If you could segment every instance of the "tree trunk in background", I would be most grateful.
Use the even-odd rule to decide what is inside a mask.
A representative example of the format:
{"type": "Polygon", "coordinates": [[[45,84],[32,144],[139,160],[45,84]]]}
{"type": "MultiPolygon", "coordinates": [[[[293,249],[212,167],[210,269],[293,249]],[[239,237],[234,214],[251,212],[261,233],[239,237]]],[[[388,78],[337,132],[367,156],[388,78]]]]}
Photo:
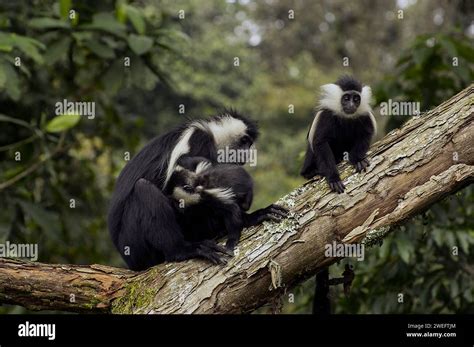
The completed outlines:
{"type": "Polygon", "coordinates": [[[471,183],[474,178],[474,84],[433,110],[409,121],[401,128],[388,134],[380,141],[373,145],[369,154],[371,164],[366,173],[357,174],[346,164],[339,166],[346,188],[345,194],[330,193],[323,179],[315,179],[298,188],[278,201],[291,208],[291,217],[278,224],[265,222],[244,232],[237,250],[238,254],[224,266],[215,266],[200,260],[163,264],[140,273],[98,265],[86,266],[41,264],[4,259],[0,261],[0,303],[18,304],[31,309],[49,309],[85,312],[142,313],[234,313],[249,312],[283,294],[286,289],[312,276],[320,269],[333,263],[339,259],[324,257],[325,245],[334,241],[347,243],[372,242],[384,237],[392,226],[424,210],[433,203],[471,183]]]}

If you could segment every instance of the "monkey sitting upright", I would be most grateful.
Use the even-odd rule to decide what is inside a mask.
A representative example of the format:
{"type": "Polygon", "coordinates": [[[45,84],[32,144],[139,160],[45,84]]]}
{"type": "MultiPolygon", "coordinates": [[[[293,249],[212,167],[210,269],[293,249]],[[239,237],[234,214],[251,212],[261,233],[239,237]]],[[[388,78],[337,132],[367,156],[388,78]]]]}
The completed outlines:
{"type": "Polygon", "coordinates": [[[308,135],[308,146],[301,174],[306,180],[316,175],[321,175],[325,177],[331,190],[341,194],[345,188],[340,178],[336,165],[342,161],[346,152],[350,162],[358,173],[366,169],[369,164],[366,154],[376,130],[376,122],[370,104],[372,95],[370,86],[362,87],[361,83],[352,77],[344,76],[333,84],[326,84],[321,87],[322,93],[319,109],[311,125],[308,135]]]}

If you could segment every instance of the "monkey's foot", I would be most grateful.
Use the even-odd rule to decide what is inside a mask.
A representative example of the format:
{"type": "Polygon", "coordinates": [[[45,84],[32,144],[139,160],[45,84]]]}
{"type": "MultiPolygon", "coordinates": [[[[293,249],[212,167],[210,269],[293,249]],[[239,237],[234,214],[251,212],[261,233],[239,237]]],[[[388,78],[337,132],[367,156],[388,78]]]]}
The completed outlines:
{"type": "Polygon", "coordinates": [[[227,256],[233,256],[233,254],[227,249],[219,245],[215,242],[211,240],[205,240],[198,243],[196,250],[197,255],[210,261],[215,264],[226,264],[227,260],[221,257],[222,255],[227,256]],[[217,253],[222,253],[220,254],[217,253]]]}
{"type": "Polygon", "coordinates": [[[232,255],[234,255],[233,251],[238,243],[238,240],[230,239],[228,239],[225,247],[228,251],[229,253],[230,251],[232,255]]]}
{"type": "Polygon", "coordinates": [[[354,164],[354,166],[357,172],[359,173],[365,170],[370,164],[369,160],[365,158],[365,159],[362,160],[354,164]]]}
{"type": "Polygon", "coordinates": [[[345,187],[342,181],[337,181],[333,182],[328,182],[329,186],[331,190],[331,191],[336,192],[339,194],[344,192],[345,187]]]}

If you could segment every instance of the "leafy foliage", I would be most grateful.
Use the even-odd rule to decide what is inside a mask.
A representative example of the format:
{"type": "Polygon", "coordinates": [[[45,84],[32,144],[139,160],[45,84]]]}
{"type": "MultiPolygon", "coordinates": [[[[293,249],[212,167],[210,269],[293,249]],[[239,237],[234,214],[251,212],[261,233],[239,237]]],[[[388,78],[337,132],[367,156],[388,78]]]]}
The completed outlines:
{"type": "Polygon", "coordinates": [[[0,214],[0,241],[34,242],[39,244],[41,261],[82,263],[119,261],[110,242],[105,223],[107,201],[114,179],[114,174],[124,163],[124,151],[113,152],[111,145],[125,148],[132,153],[140,141],[138,135],[127,133],[126,128],[140,126],[140,120],[128,120],[121,116],[117,93],[125,87],[141,90],[151,90],[159,84],[167,85],[167,74],[160,64],[164,53],[173,50],[161,42],[176,33],[160,22],[161,11],[156,8],[152,11],[120,1],[107,1],[99,2],[43,1],[33,9],[25,2],[0,2],[3,21],[0,36],[0,95],[2,131],[0,135],[0,188],[2,207],[0,214]],[[63,100],[95,103],[96,116],[91,118],[72,114],[57,114],[55,105],[63,100]]]}
{"type": "MultiPolygon", "coordinates": [[[[462,34],[450,35],[441,33],[432,35],[426,34],[418,36],[412,45],[404,51],[398,61],[394,72],[378,84],[375,95],[378,103],[390,99],[403,101],[420,102],[422,111],[428,110],[429,108],[440,104],[458,91],[468,86],[474,79],[474,49],[472,45],[462,34]]],[[[392,116],[386,126],[386,132],[398,127],[407,119],[406,116],[392,116]]]]}

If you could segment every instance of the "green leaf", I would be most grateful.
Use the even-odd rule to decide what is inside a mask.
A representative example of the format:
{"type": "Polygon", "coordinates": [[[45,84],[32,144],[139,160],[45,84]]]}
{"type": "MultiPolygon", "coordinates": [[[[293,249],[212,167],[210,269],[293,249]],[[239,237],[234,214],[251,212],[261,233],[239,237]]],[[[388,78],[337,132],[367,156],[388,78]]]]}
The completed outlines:
{"type": "Polygon", "coordinates": [[[153,41],[150,37],[131,34],[128,38],[128,43],[133,52],[137,54],[137,55],[141,55],[147,52],[151,49],[153,45],[153,41]]]}
{"type": "Polygon", "coordinates": [[[437,228],[433,228],[431,235],[435,243],[438,247],[441,247],[444,243],[444,230],[437,228]]]}
{"type": "Polygon", "coordinates": [[[474,61],[474,48],[470,45],[458,40],[452,40],[455,46],[457,51],[460,55],[462,57],[468,61],[474,61]]]}
{"type": "Polygon", "coordinates": [[[145,90],[152,90],[155,86],[158,81],[158,79],[154,73],[146,66],[140,58],[136,58],[131,66],[131,79],[133,84],[139,88],[145,90]]]}
{"type": "Polygon", "coordinates": [[[94,15],[92,23],[90,24],[81,25],[80,27],[84,29],[88,29],[104,31],[111,34],[115,35],[124,39],[126,39],[125,29],[126,29],[125,25],[117,21],[115,17],[111,14],[106,12],[101,12],[94,15]]]}
{"type": "Polygon", "coordinates": [[[464,293],[464,297],[468,302],[472,302],[473,300],[473,290],[472,288],[468,288],[464,293]]]}
{"type": "Polygon", "coordinates": [[[79,121],[81,117],[80,115],[73,115],[65,114],[56,117],[49,121],[45,127],[46,131],[51,132],[59,132],[64,131],[73,127],[76,126],[79,121]]]}
{"type": "Polygon", "coordinates": [[[0,51],[7,52],[11,52],[13,48],[13,46],[11,44],[3,43],[4,42],[0,43],[0,51]]]}
{"type": "Polygon", "coordinates": [[[455,45],[449,37],[444,37],[444,36],[439,38],[439,43],[448,54],[450,57],[454,57],[458,55],[457,49],[455,45]]]}
{"type": "Polygon", "coordinates": [[[125,10],[126,14],[133,26],[137,32],[138,33],[142,35],[145,33],[145,22],[142,14],[139,10],[134,7],[129,5],[125,5],[125,10]]]}
{"type": "MultiPolygon", "coordinates": [[[[4,64],[3,67],[7,82],[4,86],[5,91],[10,98],[15,101],[18,101],[21,95],[20,86],[20,80],[18,76],[17,71],[9,64],[4,64]]],[[[0,88],[1,91],[3,88],[0,88]]]]}
{"type": "Polygon", "coordinates": [[[451,231],[446,231],[446,233],[445,234],[447,243],[451,249],[455,246],[456,246],[456,242],[454,233],[451,231]]]}
{"type": "Polygon", "coordinates": [[[44,30],[58,28],[68,28],[70,27],[69,23],[62,20],[46,17],[42,17],[44,18],[34,18],[29,21],[28,24],[31,28],[36,29],[44,30]]]}
{"type": "Polygon", "coordinates": [[[7,81],[7,77],[3,66],[4,65],[0,60],[0,90],[4,89],[5,83],[7,81]]]}
{"type": "Polygon", "coordinates": [[[43,63],[43,57],[40,52],[40,49],[43,50],[47,47],[39,41],[26,37],[14,34],[13,33],[11,38],[14,43],[14,45],[26,55],[35,61],[36,63],[41,64],[43,63]]]}
{"type": "Polygon", "coordinates": [[[407,264],[409,263],[412,251],[412,246],[410,242],[406,237],[405,235],[397,235],[396,239],[395,237],[395,242],[397,246],[398,251],[403,261],[407,264]]]}
{"type": "Polygon", "coordinates": [[[65,36],[60,38],[60,39],[49,45],[47,50],[44,55],[44,58],[47,65],[53,65],[62,58],[67,56],[70,44],[72,40],[70,36],[65,36]]]}
{"type": "Polygon", "coordinates": [[[450,294],[452,297],[456,297],[459,293],[459,287],[458,283],[456,279],[452,279],[450,282],[450,294]]]}
{"type": "Polygon", "coordinates": [[[122,0],[118,0],[116,3],[116,16],[117,20],[121,23],[125,23],[127,18],[126,12],[126,8],[124,7],[128,6],[122,0]]]}
{"type": "Polygon", "coordinates": [[[86,41],[86,46],[95,54],[100,57],[106,59],[110,59],[115,58],[115,51],[105,44],[104,44],[97,40],[91,40],[87,42],[86,41]]]}
{"type": "Polygon", "coordinates": [[[107,71],[102,78],[102,82],[104,86],[105,91],[110,95],[115,95],[118,91],[122,85],[124,78],[124,67],[122,61],[115,61],[112,65],[107,71]]]}
{"type": "Polygon", "coordinates": [[[468,255],[469,255],[470,238],[468,234],[464,232],[458,232],[457,235],[456,235],[463,252],[468,255]]]}
{"type": "Polygon", "coordinates": [[[58,235],[61,227],[59,217],[57,213],[46,210],[40,206],[29,202],[20,200],[18,201],[24,212],[27,215],[46,232],[58,235]]]}
{"type": "Polygon", "coordinates": [[[65,19],[66,21],[69,17],[69,12],[71,8],[71,5],[72,1],[70,0],[61,0],[59,1],[60,7],[60,12],[61,18],[65,19]]]}
{"type": "Polygon", "coordinates": [[[411,53],[413,54],[413,58],[417,66],[424,66],[425,63],[429,58],[432,52],[432,49],[430,48],[425,47],[421,47],[416,49],[411,53]]]}

